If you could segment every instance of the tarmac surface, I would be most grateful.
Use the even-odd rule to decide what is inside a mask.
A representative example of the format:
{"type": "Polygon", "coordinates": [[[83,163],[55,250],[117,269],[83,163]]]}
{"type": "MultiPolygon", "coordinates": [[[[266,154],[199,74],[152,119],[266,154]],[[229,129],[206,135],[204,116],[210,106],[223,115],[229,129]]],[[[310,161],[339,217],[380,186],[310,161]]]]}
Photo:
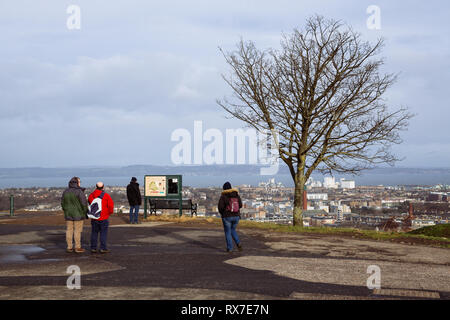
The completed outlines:
{"type": "Polygon", "coordinates": [[[89,250],[90,224],[86,220],[81,242],[87,252],[80,254],[66,253],[64,219],[59,216],[42,218],[37,215],[30,215],[27,224],[17,218],[1,217],[0,222],[0,299],[131,299],[135,300],[164,299],[262,299],[435,299],[450,299],[450,249],[355,239],[335,236],[271,233],[264,230],[237,228],[245,250],[226,253],[223,229],[218,225],[186,224],[163,222],[144,222],[138,225],[127,224],[124,218],[112,217],[108,236],[109,254],[92,254],[89,250]],[[381,278],[381,290],[368,289],[367,282],[369,277],[368,266],[379,266],[381,278]],[[80,283],[82,289],[70,289],[66,286],[72,274],[69,266],[77,266],[81,272],[80,283]]]}

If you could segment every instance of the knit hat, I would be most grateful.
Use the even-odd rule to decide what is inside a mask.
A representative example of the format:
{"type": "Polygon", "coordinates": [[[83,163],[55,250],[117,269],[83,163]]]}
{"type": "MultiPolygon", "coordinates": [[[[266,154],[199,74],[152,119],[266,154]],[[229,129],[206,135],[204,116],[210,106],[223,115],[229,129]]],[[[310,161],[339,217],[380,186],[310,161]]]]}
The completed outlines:
{"type": "Polygon", "coordinates": [[[227,190],[232,188],[231,184],[229,183],[231,182],[226,182],[223,186],[223,190],[227,190]]]}
{"type": "Polygon", "coordinates": [[[132,177],[131,182],[136,182],[137,180],[137,178],[136,177],[132,177]]]}

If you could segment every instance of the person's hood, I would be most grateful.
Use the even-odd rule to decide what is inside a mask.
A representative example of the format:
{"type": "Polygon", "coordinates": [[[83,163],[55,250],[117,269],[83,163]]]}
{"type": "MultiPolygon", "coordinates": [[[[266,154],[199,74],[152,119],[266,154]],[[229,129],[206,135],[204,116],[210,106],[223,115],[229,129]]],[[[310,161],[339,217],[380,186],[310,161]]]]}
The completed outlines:
{"type": "Polygon", "coordinates": [[[238,190],[235,188],[231,188],[233,189],[229,189],[222,191],[222,195],[230,195],[234,192],[238,193],[238,190]]]}
{"type": "Polygon", "coordinates": [[[86,188],[82,188],[78,186],[78,179],[74,178],[73,178],[69,181],[68,186],[70,188],[80,189],[84,191],[85,189],[86,188]]]}

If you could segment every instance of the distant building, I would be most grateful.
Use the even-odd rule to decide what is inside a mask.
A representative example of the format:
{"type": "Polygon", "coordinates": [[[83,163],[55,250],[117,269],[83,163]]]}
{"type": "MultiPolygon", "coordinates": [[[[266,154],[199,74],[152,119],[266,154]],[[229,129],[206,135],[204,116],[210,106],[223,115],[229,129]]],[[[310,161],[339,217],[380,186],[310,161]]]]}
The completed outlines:
{"type": "Polygon", "coordinates": [[[356,188],[356,184],[355,181],[351,180],[347,180],[343,178],[341,178],[340,181],[340,185],[342,189],[354,189],[356,188]]]}
{"type": "Polygon", "coordinates": [[[308,193],[307,196],[307,200],[310,200],[315,201],[313,200],[327,201],[328,199],[328,194],[326,193],[308,193]]]}
{"type": "Polygon", "coordinates": [[[412,226],[414,229],[423,227],[428,226],[432,226],[436,224],[436,222],[435,220],[427,219],[415,219],[413,220],[412,221],[412,226]]]}
{"type": "Polygon", "coordinates": [[[327,212],[323,210],[309,209],[307,210],[302,212],[303,224],[303,226],[311,226],[313,225],[312,220],[315,217],[325,217],[329,214],[327,212]]]}
{"type": "Polygon", "coordinates": [[[338,187],[334,177],[324,177],[324,181],[323,186],[325,188],[336,188],[338,187]]]}
{"type": "Polygon", "coordinates": [[[264,210],[260,210],[255,208],[242,208],[241,211],[241,215],[243,219],[261,219],[266,217],[266,213],[264,210]]]}
{"type": "Polygon", "coordinates": [[[344,215],[342,209],[338,209],[337,212],[337,221],[342,222],[344,219],[344,215]]]}
{"type": "Polygon", "coordinates": [[[322,226],[326,224],[334,224],[336,223],[336,219],[332,217],[326,216],[315,216],[311,218],[310,223],[311,226],[322,226]]]}
{"type": "Polygon", "coordinates": [[[200,216],[205,216],[206,212],[206,207],[204,206],[198,206],[197,211],[197,215],[200,216]]]}
{"type": "Polygon", "coordinates": [[[351,213],[351,209],[348,205],[342,204],[340,205],[330,205],[329,207],[330,213],[337,213],[341,212],[342,214],[347,213],[351,213]]]}
{"type": "Polygon", "coordinates": [[[427,196],[426,201],[437,201],[435,202],[442,201],[448,201],[448,197],[446,193],[438,192],[432,192],[427,196]]]}
{"type": "Polygon", "coordinates": [[[322,183],[319,181],[314,180],[312,177],[310,177],[307,182],[306,184],[308,187],[315,188],[320,188],[322,187],[322,183]]]}
{"type": "Polygon", "coordinates": [[[284,188],[284,185],[280,182],[277,183],[275,180],[275,178],[270,178],[268,182],[261,182],[257,185],[260,187],[267,188],[265,189],[270,188],[275,189],[272,191],[276,191],[277,188],[284,188]]]}

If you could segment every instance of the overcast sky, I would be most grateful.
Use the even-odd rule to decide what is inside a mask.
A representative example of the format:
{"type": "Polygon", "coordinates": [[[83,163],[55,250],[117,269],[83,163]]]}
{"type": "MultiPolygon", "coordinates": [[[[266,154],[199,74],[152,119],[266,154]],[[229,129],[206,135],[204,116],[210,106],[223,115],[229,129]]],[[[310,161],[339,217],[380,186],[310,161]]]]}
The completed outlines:
{"type": "Polygon", "coordinates": [[[169,139],[176,128],[185,128],[193,132],[194,120],[202,120],[204,129],[215,128],[222,130],[241,127],[243,123],[225,118],[225,111],[216,104],[216,99],[229,95],[230,91],[220,75],[230,71],[217,47],[232,51],[240,38],[254,41],[259,48],[277,48],[282,34],[304,26],[305,19],[314,14],[345,21],[371,42],[381,36],[387,40],[383,55],[386,59],[386,71],[400,73],[398,81],[389,91],[386,98],[393,107],[406,106],[417,116],[411,120],[409,130],[403,133],[404,143],[394,147],[395,152],[406,159],[397,166],[450,167],[450,108],[448,95],[450,90],[450,23],[448,17],[450,3],[446,1],[370,1],[352,0],[326,1],[274,0],[204,1],[64,0],[1,0],[0,5],[0,151],[0,167],[122,166],[137,164],[171,164],[170,150],[177,144],[169,139]],[[369,16],[366,11],[370,4],[381,8],[381,30],[368,30],[366,22],[369,16]],[[81,29],[69,30],[66,24],[70,15],[66,11],[72,3],[81,8],[81,29]]]}

